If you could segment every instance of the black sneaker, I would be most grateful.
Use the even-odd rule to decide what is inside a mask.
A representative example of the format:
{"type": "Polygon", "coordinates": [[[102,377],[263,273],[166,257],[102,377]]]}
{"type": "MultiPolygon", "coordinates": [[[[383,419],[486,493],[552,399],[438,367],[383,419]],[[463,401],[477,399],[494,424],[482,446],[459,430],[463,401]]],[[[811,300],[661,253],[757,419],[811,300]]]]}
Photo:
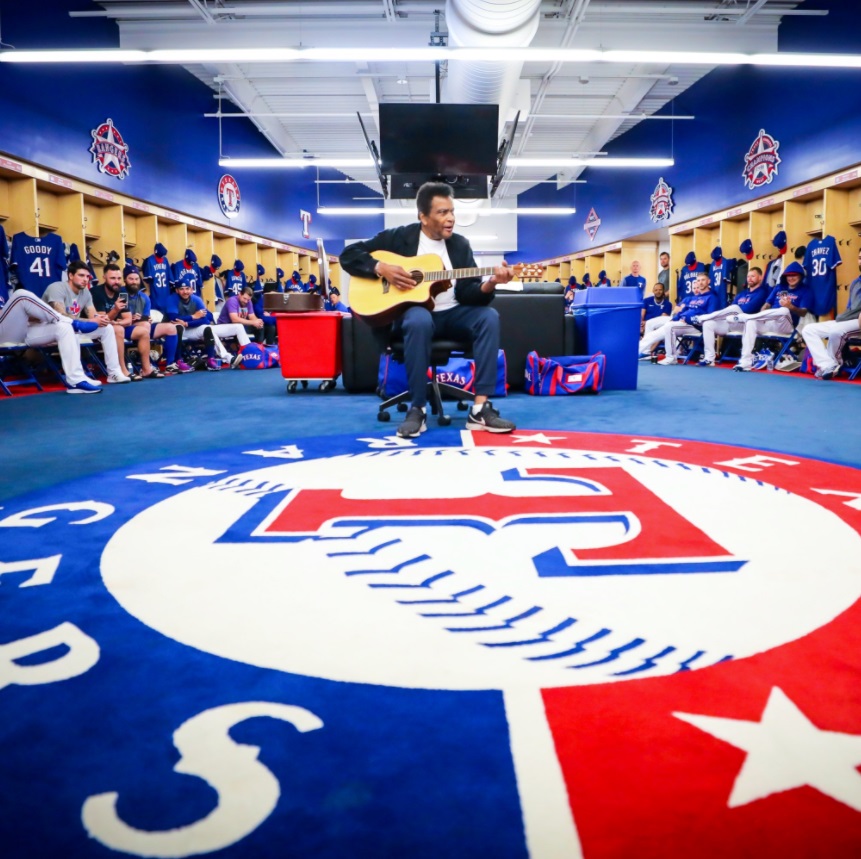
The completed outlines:
{"type": "Polygon", "coordinates": [[[411,407],[407,413],[406,417],[397,430],[397,435],[404,438],[413,438],[418,436],[427,429],[426,414],[420,407],[411,407]]]}
{"type": "Polygon", "coordinates": [[[498,411],[493,408],[490,401],[486,401],[478,413],[471,411],[468,416],[466,424],[467,429],[473,431],[487,431],[495,433],[505,433],[513,431],[516,427],[514,423],[501,418],[498,411]]]}

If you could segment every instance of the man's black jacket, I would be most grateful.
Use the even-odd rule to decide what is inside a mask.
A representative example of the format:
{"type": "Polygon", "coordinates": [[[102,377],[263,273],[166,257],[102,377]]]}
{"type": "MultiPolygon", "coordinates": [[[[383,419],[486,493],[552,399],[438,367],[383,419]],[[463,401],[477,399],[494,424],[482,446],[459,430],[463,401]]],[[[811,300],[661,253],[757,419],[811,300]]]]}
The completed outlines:
{"type": "MultiPolygon", "coordinates": [[[[369,240],[352,244],[345,249],[340,256],[341,267],[351,275],[366,278],[376,278],[374,269],[377,262],[370,254],[374,251],[387,251],[406,257],[417,256],[421,229],[421,223],[415,223],[383,231],[369,240]]],[[[481,278],[457,278],[454,294],[458,303],[466,305],[488,305],[493,299],[494,293],[481,292],[481,278]]],[[[455,234],[445,241],[451,263],[454,268],[473,268],[477,267],[469,242],[465,237],[455,234]]]]}

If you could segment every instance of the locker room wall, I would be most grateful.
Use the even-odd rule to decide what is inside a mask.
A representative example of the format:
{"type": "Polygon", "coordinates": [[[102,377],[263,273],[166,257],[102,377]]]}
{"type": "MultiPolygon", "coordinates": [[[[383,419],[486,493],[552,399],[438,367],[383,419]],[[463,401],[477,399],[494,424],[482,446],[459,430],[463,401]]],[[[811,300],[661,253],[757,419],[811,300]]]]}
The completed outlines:
{"type": "MultiPolygon", "coordinates": [[[[0,70],[0,115],[4,120],[0,151],[120,193],[241,230],[295,244],[312,247],[312,239],[303,239],[299,209],[312,212],[311,237],[322,237],[333,254],[343,249],[343,236],[356,234],[356,219],[317,216],[316,170],[283,171],[219,168],[218,120],[203,117],[217,108],[212,91],[181,68],[144,66],[78,67],[44,66],[23,67],[4,64],[0,70]],[[91,144],[90,130],[110,117],[130,148],[131,171],[123,181],[99,173],[88,150],[91,144]],[[239,216],[229,220],[223,216],[217,201],[217,182],[226,171],[234,173],[243,196],[239,216]]],[[[1,2],[3,41],[20,49],[40,47],[117,47],[117,26],[101,19],[69,19],[67,9],[93,9],[91,4],[71,0],[40,0],[39,6],[1,2]]],[[[232,156],[272,156],[278,153],[248,120],[223,121],[223,152],[232,156]]],[[[324,204],[339,205],[344,200],[348,186],[326,185],[324,204]]],[[[382,218],[367,218],[357,234],[370,235],[382,227],[382,218]]],[[[336,170],[321,171],[321,178],[343,178],[336,170]]]]}
{"type": "Polygon", "coordinates": [[[696,121],[644,122],[606,147],[609,155],[675,156],[675,167],[609,171],[586,170],[582,176],[588,184],[571,186],[558,192],[553,186],[539,186],[521,195],[519,205],[575,205],[577,214],[548,224],[520,218],[518,259],[540,259],[590,247],[583,225],[592,206],[602,221],[594,242],[595,246],[637,235],[756,199],[854,164],[861,160],[861,71],[775,70],[746,67],[717,69],[681,95],[663,112],[697,116],[696,121]],[[762,128],[780,142],[778,173],[770,184],[749,191],[742,177],[745,153],[762,128]],[[674,189],[672,218],[657,224],[649,218],[650,197],[661,176],[674,189]]]}

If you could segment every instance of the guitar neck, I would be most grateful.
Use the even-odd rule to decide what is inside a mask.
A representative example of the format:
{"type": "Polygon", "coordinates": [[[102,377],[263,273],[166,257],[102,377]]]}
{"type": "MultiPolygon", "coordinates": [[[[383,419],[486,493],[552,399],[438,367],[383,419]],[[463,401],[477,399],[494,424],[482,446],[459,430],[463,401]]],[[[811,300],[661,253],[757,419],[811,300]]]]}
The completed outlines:
{"type": "Polygon", "coordinates": [[[487,275],[491,275],[495,272],[493,267],[485,267],[481,268],[465,268],[449,270],[424,272],[424,280],[431,282],[446,280],[451,280],[460,278],[481,277],[487,275]]]}

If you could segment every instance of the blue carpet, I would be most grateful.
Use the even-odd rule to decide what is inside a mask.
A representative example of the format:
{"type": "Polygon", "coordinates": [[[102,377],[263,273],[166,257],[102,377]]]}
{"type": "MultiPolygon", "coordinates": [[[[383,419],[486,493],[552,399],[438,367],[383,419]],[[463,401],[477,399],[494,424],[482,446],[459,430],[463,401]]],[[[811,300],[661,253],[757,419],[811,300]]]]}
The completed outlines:
{"type": "Polygon", "coordinates": [[[0,696],[3,702],[0,843],[3,857],[189,856],[464,857],[585,856],[589,859],[742,855],[854,856],[861,841],[861,799],[780,785],[731,809],[726,801],[745,755],[672,713],[706,714],[756,722],[766,706],[799,707],[819,729],[861,736],[858,510],[861,422],[860,386],[773,374],[641,365],[639,389],[568,398],[507,397],[496,405],[519,425],[516,437],[476,439],[484,459],[461,446],[461,414],[451,407],[454,427],[430,429],[416,444],[391,440],[394,424],[377,423],[377,397],[313,390],[288,395],[279,371],[202,374],[114,387],[93,398],[53,394],[0,401],[4,441],[0,520],[0,696]],[[733,573],[653,576],[642,554],[727,566],[720,540],[705,533],[713,523],[720,534],[743,533],[744,563],[763,577],[750,584],[733,573]],[[565,527],[582,528],[590,516],[611,535],[571,554],[541,543],[554,498],[569,489],[588,497],[565,527]],[[592,490],[586,465],[597,463],[615,475],[619,461],[650,472],[649,489],[621,474],[609,506],[592,490]],[[698,612],[703,632],[740,649],[659,647],[664,622],[681,637],[698,612]],[[542,685],[542,700],[515,679],[534,671],[570,670],[571,686],[542,685]],[[724,464],[750,450],[775,452],[774,471],[724,464]],[[618,504],[638,511],[636,540],[617,536],[618,504]],[[664,473],[692,487],[683,505],[663,499],[664,473]],[[580,600],[565,606],[557,591],[588,569],[580,600]],[[505,679],[459,686],[475,661],[505,679]],[[688,445],[636,452],[637,439],[693,440],[688,445]],[[829,547],[815,569],[809,555],[824,521],[829,547]],[[531,659],[523,653],[559,640],[565,651],[531,659]],[[592,451],[570,465],[566,434],[592,451]],[[613,622],[591,624],[590,593],[613,622]],[[485,639],[459,663],[457,647],[477,634],[485,639]],[[481,541],[492,535],[508,548],[485,556],[481,541]],[[529,780],[550,761],[545,782],[529,780]]]}

